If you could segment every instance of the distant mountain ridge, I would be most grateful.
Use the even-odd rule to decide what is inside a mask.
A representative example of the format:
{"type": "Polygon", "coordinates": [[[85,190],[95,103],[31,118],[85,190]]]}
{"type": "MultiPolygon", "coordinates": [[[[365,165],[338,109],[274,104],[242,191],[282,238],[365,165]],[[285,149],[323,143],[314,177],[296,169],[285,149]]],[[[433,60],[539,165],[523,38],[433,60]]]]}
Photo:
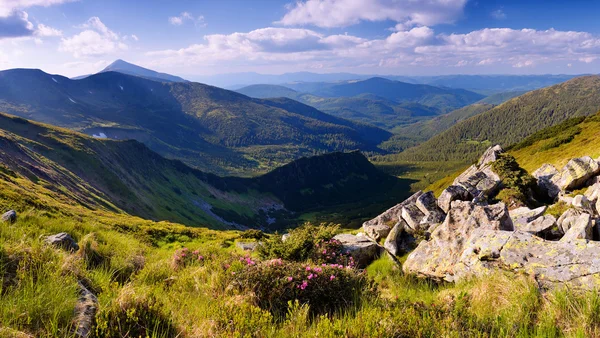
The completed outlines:
{"type": "Polygon", "coordinates": [[[186,82],[188,81],[180,77],[164,73],[157,72],[152,70],[129,63],[120,59],[118,59],[99,72],[101,73],[106,72],[119,72],[125,74],[147,78],[153,80],[165,81],[172,82],[186,82]]]}

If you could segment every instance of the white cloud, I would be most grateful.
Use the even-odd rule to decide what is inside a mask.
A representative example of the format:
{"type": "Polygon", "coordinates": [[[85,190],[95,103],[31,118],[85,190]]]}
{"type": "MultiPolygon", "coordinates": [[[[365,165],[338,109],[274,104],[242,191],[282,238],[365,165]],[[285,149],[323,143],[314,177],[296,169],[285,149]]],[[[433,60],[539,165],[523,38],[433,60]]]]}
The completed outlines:
{"type": "Polygon", "coordinates": [[[501,20],[506,19],[506,13],[501,9],[500,9],[493,11],[491,14],[492,17],[498,20],[501,20]]]}
{"type": "Polygon", "coordinates": [[[30,36],[34,34],[34,25],[30,22],[28,17],[28,13],[21,11],[14,11],[9,14],[5,16],[0,16],[0,39],[5,38],[14,38],[30,36]]]}
{"type": "Polygon", "coordinates": [[[132,34],[131,37],[134,41],[139,41],[139,38],[136,36],[138,35],[132,34]]]}
{"type": "Polygon", "coordinates": [[[534,62],[531,60],[524,60],[526,61],[521,61],[513,65],[513,67],[518,68],[529,67],[534,65],[534,62]]]}
{"type": "Polygon", "coordinates": [[[586,56],[588,57],[583,57],[579,58],[579,61],[586,63],[591,63],[597,59],[597,57],[595,56],[586,56]]]}
{"type": "Polygon", "coordinates": [[[301,25],[312,25],[320,27],[343,27],[356,24],[362,21],[377,21],[392,20],[403,24],[398,30],[403,30],[411,26],[418,25],[430,26],[443,23],[451,23],[461,16],[467,0],[428,0],[424,1],[406,0],[306,0],[297,2],[293,5],[288,6],[288,11],[278,23],[288,26],[301,25]]]}
{"type": "Polygon", "coordinates": [[[72,53],[76,58],[92,56],[93,57],[105,55],[128,49],[128,47],[119,35],[108,28],[98,17],[91,17],[84,25],[79,26],[83,31],[69,38],[63,38],[59,47],[60,51],[72,53]]]}
{"type": "Polygon", "coordinates": [[[0,0],[0,17],[8,16],[12,13],[17,10],[21,10],[29,7],[38,6],[48,7],[54,5],[56,5],[68,2],[77,1],[75,0],[0,0]]]}
{"type": "Polygon", "coordinates": [[[204,16],[201,15],[197,17],[193,16],[191,13],[187,12],[183,12],[178,16],[169,17],[168,20],[170,24],[177,26],[183,25],[186,22],[193,22],[196,26],[205,27],[206,25],[204,16]]]}
{"type": "Polygon", "coordinates": [[[35,35],[41,37],[59,37],[63,34],[60,30],[47,26],[43,24],[39,24],[35,35]]]}

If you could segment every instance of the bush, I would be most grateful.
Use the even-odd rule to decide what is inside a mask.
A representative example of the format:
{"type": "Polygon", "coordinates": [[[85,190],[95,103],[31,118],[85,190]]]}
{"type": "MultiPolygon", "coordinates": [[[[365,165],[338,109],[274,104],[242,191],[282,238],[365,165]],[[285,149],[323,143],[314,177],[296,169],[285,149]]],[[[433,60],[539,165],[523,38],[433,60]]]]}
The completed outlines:
{"type": "Polygon", "coordinates": [[[250,229],[243,232],[239,237],[242,239],[251,239],[260,240],[266,238],[267,236],[266,234],[259,230],[254,229],[250,229]]]}
{"type": "Polygon", "coordinates": [[[340,265],[333,264],[311,265],[294,262],[288,262],[278,259],[256,264],[249,264],[235,275],[235,281],[242,291],[254,293],[256,305],[261,308],[269,311],[279,318],[283,318],[288,310],[288,303],[297,300],[302,304],[309,304],[311,314],[329,313],[358,303],[362,296],[366,294],[370,283],[365,273],[340,265]]]}
{"type": "Polygon", "coordinates": [[[276,235],[264,241],[258,248],[258,252],[261,257],[266,259],[279,258],[286,260],[294,261],[298,262],[307,260],[313,253],[313,251],[318,243],[330,240],[336,233],[339,227],[335,225],[322,224],[318,226],[307,223],[289,232],[289,236],[284,243],[281,236],[276,235]]]}
{"type": "Polygon", "coordinates": [[[175,269],[185,267],[194,264],[204,264],[205,255],[202,255],[199,250],[190,251],[188,248],[184,247],[183,249],[177,250],[173,256],[173,265],[175,269]]]}
{"type": "Polygon", "coordinates": [[[532,192],[536,185],[536,179],[528,173],[525,169],[521,168],[516,160],[512,155],[504,154],[500,154],[498,159],[492,163],[492,168],[494,172],[498,174],[502,181],[503,188],[496,197],[502,200],[509,205],[518,206],[527,204],[532,196],[532,192]]]}

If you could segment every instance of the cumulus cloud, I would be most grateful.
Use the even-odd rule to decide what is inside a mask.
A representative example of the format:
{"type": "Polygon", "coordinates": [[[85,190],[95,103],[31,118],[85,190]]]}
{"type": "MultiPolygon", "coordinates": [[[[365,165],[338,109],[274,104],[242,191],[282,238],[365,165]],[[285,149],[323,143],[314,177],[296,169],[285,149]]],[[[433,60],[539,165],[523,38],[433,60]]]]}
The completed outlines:
{"type": "Polygon", "coordinates": [[[300,62],[305,69],[317,68],[324,69],[367,67],[392,69],[405,67],[412,69],[416,66],[427,67],[479,67],[530,68],[547,63],[559,62],[563,65],[574,61],[587,63],[594,62],[600,53],[600,37],[586,32],[524,29],[518,30],[506,28],[482,29],[463,34],[436,34],[432,27],[418,26],[407,30],[392,32],[386,37],[379,39],[367,39],[347,34],[327,35],[310,29],[270,27],[242,33],[207,35],[202,43],[175,50],[152,51],[146,54],[154,60],[151,64],[164,66],[175,64],[194,66],[201,65],[226,65],[236,64],[251,67],[257,65],[278,65],[297,68],[300,62]]]}
{"type": "Polygon", "coordinates": [[[27,12],[22,11],[15,11],[6,16],[0,16],[0,38],[10,38],[30,36],[34,34],[34,25],[29,21],[27,12]]]}
{"type": "Polygon", "coordinates": [[[168,18],[169,23],[176,26],[180,26],[187,22],[192,22],[197,26],[205,27],[206,25],[204,16],[201,15],[197,17],[193,16],[190,12],[182,12],[179,16],[175,16],[171,17],[168,18]]]}
{"type": "Polygon", "coordinates": [[[297,2],[293,5],[288,6],[288,11],[278,23],[288,26],[305,25],[312,25],[320,27],[343,27],[356,24],[362,21],[378,21],[391,20],[401,23],[399,31],[415,25],[430,26],[443,23],[451,23],[461,16],[467,0],[427,0],[423,1],[405,0],[306,0],[297,2]]]}
{"type": "Polygon", "coordinates": [[[71,37],[62,39],[59,48],[60,51],[72,53],[76,57],[101,56],[113,53],[119,51],[125,50],[129,47],[123,41],[124,39],[110,29],[97,17],[92,17],[85,23],[78,27],[84,31],[71,37]]]}
{"type": "Polygon", "coordinates": [[[64,3],[68,2],[77,1],[75,0],[0,0],[0,17],[5,17],[9,15],[17,10],[21,10],[25,8],[36,6],[40,6],[47,7],[64,3]]]}
{"type": "Polygon", "coordinates": [[[493,11],[491,14],[492,17],[498,20],[501,20],[506,19],[506,15],[504,11],[501,9],[500,9],[493,11]]]}
{"type": "Polygon", "coordinates": [[[43,37],[59,37],[63,35],[62,31],[43,24],[39,24],[35,33],[36,36],[43,37]]]}

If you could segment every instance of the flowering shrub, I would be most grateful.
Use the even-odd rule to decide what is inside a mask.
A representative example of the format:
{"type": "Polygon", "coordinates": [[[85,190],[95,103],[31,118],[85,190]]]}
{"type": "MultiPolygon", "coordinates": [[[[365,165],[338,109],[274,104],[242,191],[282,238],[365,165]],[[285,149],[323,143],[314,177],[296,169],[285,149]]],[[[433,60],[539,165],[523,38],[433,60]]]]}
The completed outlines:
{"type": "Polygon", "coordinates": [[[310,259],[315,263],[320,264],[324,263],[329,264],[340,264],[346,266],[354,267],[355,263],[353,257],[348,254],[344,249],[340,241],[333,239],[328,240],[321,240],[316,243],[310,255],[310,259]]]}
{"type": "Polygon", "coordinates": [[[284,261],[280,259],[274,259],[268,261],[247,265],[235,275],[235,282],[243,292],[252,292],[255,297],[256,305],[263,309],[268,310],[276,316],[284,316],[288,309],[288,302],[297,300],[302,304],[309,304],[311,314],[330,313],[342,308],[356,303],[368,289],[369,283],[367,276],[362,272],[341,264],[329,264],[323,263],[319,265],[284,261]]]}
{"type": "Polygon", "coordinates": [[[300,262],[310,258],[312,256],[317,244],[325,241],[329,241],[337,232],[339,226],[322,224],[318,226],[307,223],[299,227],[290,231],[285,243],[280,236],[274,236],[262,242],[258,249],[259,255],[263,258],[281,258],[285,260],[300,262]]]}
{"type": "Polygon", "coordinates": [[[201,254],[198,250],[192,251],[185,247],[184,248],[177,250],[173,256],[173,264],[176,269],[185,267],[194,264],[203,264],[205,260],[205,256],[201,254]]]}

